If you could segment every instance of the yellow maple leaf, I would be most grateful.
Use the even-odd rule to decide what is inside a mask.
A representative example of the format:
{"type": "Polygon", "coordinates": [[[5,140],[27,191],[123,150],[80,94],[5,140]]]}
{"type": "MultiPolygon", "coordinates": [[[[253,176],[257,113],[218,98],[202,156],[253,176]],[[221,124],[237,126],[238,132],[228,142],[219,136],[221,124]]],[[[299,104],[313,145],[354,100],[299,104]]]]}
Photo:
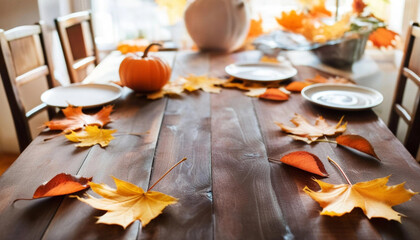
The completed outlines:
{"type": "Polygon", "coordinates": [[[309,144],[316,140],[320,137],[325,136],[331,136],[345,131],[347,123],[342,124],[343,116],[340,120],[335,126],[330,126],[322,116],[319,116],[316,120],[315,125],[311,125],[303,116],[299,114],[295,114],[295,115],[290,121],[297,127],[290,127],[278,122],[274,122],[286,133],[290,133],[293,135],[290,135],[293,139],[307,142],[309,144]]]}
{"type": "Polygon", "coordinates": [[[149,191],[145,192],[142,188],[128,182],[113,177],[117,189],[114,189],[105,184],[100,184],[92,182],[89,182],[91,189],[104,198],[99,199],[87,194],[87,198],[76,197],[81,201],[88,204],[94,208],[107,211],[108,212],[99,217],[97,223],[110,224],[110,225],[114,224],[122,226],[124,229],[136,220],[140,220],[144,228],[150,221],[162,213],[166,206],[176,203],[178,199],[168,195],[155,191],[149,191]]]}
{"type": "Polygon", "coordinates": [[[316,192],[310,189],[306,185],[303,190],[307,194],[314,200],[318,202],[323,209],[320,215],[337,216],[341,216],[352,211],[353,209],[357,207],[362,209],[364,213],[369,219],[373,217],[379,217],[400,222],[402,214],[395,211],[391,207],[408,201],[412,196],[419,193],[404,189],[404,183],[391,186],[386,186],[390,176],[376,179],[370,181],[355,183],[357,184],[342,184],[336,185],[327,183],[317,179],[312,179],[321,187],[321,191],[316,192]]]}
{"type": "Polygon", "coordinates": [[[85,126],[87,127],[83,130],[79,132],[75,132],[73,131],[69,134],[65,135],[68,140],[75,142],[81,142],[75,146],[79,147],[87,147],[92,146],[96,144],[100,144],[101,147],[106,147],[114,137],[110,135],[118,130],[109,130],[101,129],[96,126],[85,126]]]}
{"type": "Polygon", "coordinates": [[[190,92],[195,91],[201,89],[206,92],[213,93],[220,93],[221,89],[221,87],[215,85],[220,85],[228,81],[227,80],[212,77],[204,76],[198,76],[191,74],[189,76],[184,78],[186,81],[184,85],[184,89],[190,92]]]}
{"type": "Polygon", "coordinates": [[[319,21],[309,20],[304,20],[302,24],[302,30],[301,32],[303,36],[310,41],[315,42],[322,43],[327,41],[332,40],[338,39],[344,36],[344,33],[348,31],[350,28],[351,13],[345,15],[338,21],[331,25],[329,25],[319,21]]]}
{"type": "Polygon", "coordinates": [[[175,23],[182,18],[187,1],[188,0],[156,0],[157,5],[167,10],[166,11],[169,19],[170,24],[174,24],[175,23]]]}
{"type": "Polygon", "coordinates": [[[184,90],[184,85],[186,82],[187,81],[183,78],[178,78],[178,79],[174,81],[170,81],[166,84],[164,86],[161,90],[158,91],[153,93],[147,94],[147,98],[152,100],[161,98],[165,96],[166,95],[180,95],[184,90]]]}

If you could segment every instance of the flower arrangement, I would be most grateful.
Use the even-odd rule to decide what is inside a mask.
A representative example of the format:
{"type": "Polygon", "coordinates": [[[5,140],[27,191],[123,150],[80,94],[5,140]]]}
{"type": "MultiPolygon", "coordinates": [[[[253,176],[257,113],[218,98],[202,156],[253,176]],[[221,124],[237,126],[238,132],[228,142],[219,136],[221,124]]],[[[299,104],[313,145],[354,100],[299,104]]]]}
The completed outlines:
{"type": "Polygon", "coordinates": [[[301,11],[292,10],[288,12],[282,12],[281,16],[276,18],[277,22],[284,30],[303,35],[309,41],[313,43],[323,43],[334,40],[345,38],[357,38],[361,33],[370,32],[369,38],[375,46],[379,48],[384,47],[395,47],[396,39],[395,39],[398,34],[386,28],[385,22],[377,17],[368,10],[368,5],[362,0],[354,0],[352,4],[352,11],[343,14],[339,20],[337,12],[334,19],[332,14],[325,6],[325,0],[299,0],[303,8],[301,11]]]}

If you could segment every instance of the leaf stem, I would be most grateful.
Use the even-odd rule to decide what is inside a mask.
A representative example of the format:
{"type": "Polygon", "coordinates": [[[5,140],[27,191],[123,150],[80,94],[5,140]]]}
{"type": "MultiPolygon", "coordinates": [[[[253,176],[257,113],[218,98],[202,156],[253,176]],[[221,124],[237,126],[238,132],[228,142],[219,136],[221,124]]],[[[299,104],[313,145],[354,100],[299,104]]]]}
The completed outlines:
{"type": "Polygon", "coordinates": [[[338,164],[337,162],[336,162],[328,156],[327,157],[329,161],[330,162],[337,167],[345,178],[349,185],[352,186],[352,184],[347,176],[343,170],[338,164]]]}
{"type": "Polygon", "coordinates": [[[156,184],[160,182],[163,178],[177,166],[184,161],[188,159],[185,157],[179,161],[174,165],[165,173],[147,190],[149,191],[154,188],[156,184]]]}
{"type": "Polygon", "coordinates": [[[63,131],[61,133],[50,136],[43,139],[44,143],[46,141],[52,140],[52,139],[62,135],[63,135],[67,134],[63,131]]]}
{"type": "Polygon", "coordinates": [[[268,157],[268,161],[271,162],[280,164],[279,163],[281,162],[277,159],[273,159],[275,158],[268,157]]]}
{"type": "Polygon", "coordinates": [[[316,139],[318,140],[314,140],[314,142],[324,142],[333,143],[337,144],[337,142],[333,140],[325,139],[316,139]]]}

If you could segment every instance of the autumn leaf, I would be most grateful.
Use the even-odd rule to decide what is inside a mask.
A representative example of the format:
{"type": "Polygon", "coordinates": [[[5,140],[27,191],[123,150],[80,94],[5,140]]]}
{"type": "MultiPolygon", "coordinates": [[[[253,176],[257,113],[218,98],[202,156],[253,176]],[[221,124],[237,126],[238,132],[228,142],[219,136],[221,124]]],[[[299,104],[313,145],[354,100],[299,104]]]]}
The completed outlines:
{"type": "Polygon", "coordinates": [[[331,126],[327,124],[326,120],[320,115],[316,120],[315,125],[311,125],[303,116],[299,114],[295,114],[291,121],[296,127],[290,127],[285,125],[281,123],[275,122],[284,132],[293,134],[289,135],[296,140],[301,140],[306,142],[311,143],[320,137],[325,136],[331,136],[345,131],[347,123],[342,124],[343,116],[340,120],[335,126],[331,126]]]}
{"type": "Polygon", "coordinates": [[[304,13],[298,13],[294,10],[292,10],[288,13],[286,12],[282,12],[282,14],[280,18],[276,17],[276,20],[278,24],[282,26],[285,30],[288,30],[294,32],[299,32],[303,27],[303,23],[305,18],[307,18],[304,13]]]}
{"type": "Polygon", "coordinates": [[[250,22],[250,27],[247,38],[254,38],[259,36],[264,33],[262,25],[262,19],[260,15],[258,19],[251,19],[250,22]]]}
{"type": "Polygon", "coordinates": [[[87,147],[92,146],[96,144],[100,144],[101,147],[106,147],[114,137],[111,134],[116,132],[118,130],[111,130],[101,129],[96,126],[87,126],[84,130],[77,132],[72,131],[70,134],[65,135],[68,140],[75,142],[81,142],[75,146],[80,147],[87,147]]]}
{"type": "Polygon", "coordinates": [[[184,78],[186,81],[184,85],[184,89],[190,92],[195,91],[201,89],[206,92],[213,93],[220,93],[221,89],[222,88],[218,86],[228,81],[224,79],[215,78],[204,76],[198,76],[191,74],[189,76],[184,78]]]}
{"type": "Polygon", "coordinates": [[[79,177],[64,173],[60,173],[47,182],[44,183],[37,188],[33,195],[33,199],[55,196],[65,195],[77,192],[89,188],[88,184],[92,179],[92,177],[90,178],[79,177]]]}
{"type": "Polygon", "coordinates": [[[279,59],[278,61],[277,57],[262,56],[260,60],[260,62],[271,63],[279,63],[279,59]]]}
{"type": "Polygon", "coordinates": [[[350,26],[351,14],[346,14],[338,21],[331,25],[326,24],[322,22],[313,20],[304,20],[302,24],[302,28],[301,33],[306,39],[312,42],[321,43],[332,40],[338,39],[343,37],[344,33],[350,30],[350,26]]]}
{"type": "Polygon", "coordinates": [[[89,184],[92,190],[104,198],[96,198],[86,193],[87,198],[75,197],[81,201],[88,204],[94,208],[107,211],[108,212],[99,217],[97,223],[114,224],[122,226],[124,229],[136,220],[140,220],[144,228],[152,219],[153,219],[162,213],[166,206],[176,203],[178,199],[168,195],[155,191],[150,190],[160,181],[174,168],[182,162],[186,160],[185,157],[173,166],[154,184],[146,192],[140,187],[128,182],[113,177],[117,189],[114,189],[105,184],[101,184],[90,182],[89,184]]]}
{"type": "Polygon", "coordinates": [[[363,0],[353,0],[352,6],[353,12],[354,12],[358,14],[362,13],[367,5],[365,4],[363,0]]]}
{"type": "MultiPolygon", "coordinates": [[[[401,216],[405,216],[390,207],[406,202],[413,196],[418,193],[404,188],[404,183],[391,186],[386,185],[390,177],[390,176],[369,181],[353,184],[349,181],[347,176],[344,177],[348,180],[348,184],[339,184],[337,185],[328,183],[315,179],[313,180],[320,186],[321,190],[317,192],[310,189],[307,186],[302,190],[314,200],[318,202],[323,209],[320,214],[322,215],[335,216],[341,216],[352,211],[355,208],[360,208],[369,219],[376,217],[384,218],[390,220],[401,222],[401,216]]],[[[340,171],[345,175],[341,168],[340,171]]]]}
{"type": "Polygon", "coordinates": [[[317,156],[311,153],[304,151],[296,151],[285,155],[279,161],[291,166],[295,167],[308,172],[316,174],[323,177],[327,177],[328,175],[323,164],[317,156]]]}
{"type": "Polygon", "coordinates": [[[174,81],[170,81],[166,84],[164,86],[161,90],[148,94],[147,93],[147,98],[152,100],[161,98],[167,95],[171,96],[176,95],[181,95],[181,94],[184,90],[184,85],[186,82],[187,81],[183,78],[178,78],[178,79],[174,81]]]}
{"type": "Polygon", "coordinates": [[[346,84],[353,84],[353,82],[352,82],[348,79],[336,76],[337,77],[331,77],[327,78],[322,76],[318,74],[316,74],[315,77],[311,78],[308,78],[304,80],[310,83],[323,83],[346,84]]]}
{"type": "Polygon", "coordinates": [[[286,90],[293,92],[301,92],[302,89],[307,86],[311,85],[312,84],[308,82],[304,82],[294,81],[290,83],[286,86],[286,90]]]}
{"type": "Polygon", "coordinates": [[[337,144],[354,149],[367,154],[379,160],[380,160],[378,156],[376,154],[372,146],[369,142],[369,141],[362,137],[363,136],[355,135],[341,135],[336,138],[336,140],[337,144]]]}
{"type": "Polygon", "coordinates": [[[61,120],[54,120],[46,122],[45,125],[51,130],[61,130],[65,133],[83,128],[85,126],[94,125],[102,127],[111,121],[109,116],[113,109],[113,106],[107,106],[103,107],[100,111],[95,114],[91,115],[84,114],[82,111],[82,107],[77,107],[69,106],[62,110],[66,118],[61,120]]]}
{"type": "MultiPolygon", "coordinates": [[[[129,53],[129,52],[133,53],[138,52],[144,52],[146,48],[150,45],[150,42],[146,39],[129,39],[131,40],[126,40],[122,41],[118,44],[117,49],[119,51],[123,54],[129,53]]],[[[155,52],[159,50],[159,46],[155,45],[149,49],[149,52],[155,52]]]]}
{"type": "Polygon", "coordinates": [[[332,13],[328,10],[326,9],[325,4],[325,0],[319,0],[315,1],[312,1],[316,3],[309,9],[309,12],[312,17],[318,18],[327,17],[331,17],[332,15],[332,13]]]}
{"type": "Polygon", "coordinates": [[[280,101],[284,101],[289,99],[289,96],[285,93],[279,89],[277,88],[268,88],[264,93],[258,96],[259,98],[271,100],[280,101]]]}
{"type": "Polygon", "coordinates": [[[369,35],[369,39],[373,44],[375,47],[379,48],[384,47],[388,47],[390,46],[395,47],[396,39],[395,39],[398,34],[392,31],[385,28],[379,28],[377,29],[369,35]]]}

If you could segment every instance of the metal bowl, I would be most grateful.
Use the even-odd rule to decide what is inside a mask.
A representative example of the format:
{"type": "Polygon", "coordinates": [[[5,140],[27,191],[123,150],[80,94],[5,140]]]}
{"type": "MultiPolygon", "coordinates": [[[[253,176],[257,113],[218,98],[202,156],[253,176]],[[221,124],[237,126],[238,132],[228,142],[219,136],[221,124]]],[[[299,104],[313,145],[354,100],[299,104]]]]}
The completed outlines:
{"type": "Polygon", "coordinates": [[[364,53],[366,45],[370,32],[371,31],[367,31],[361,33],[355,34],[350,37],[338,40],[339,41],[328,42],[325,44],[313,49],[312,50],[322,63],[336,67],[341,68],[351,67],[353,63],[361,59],[364,53]]]}

